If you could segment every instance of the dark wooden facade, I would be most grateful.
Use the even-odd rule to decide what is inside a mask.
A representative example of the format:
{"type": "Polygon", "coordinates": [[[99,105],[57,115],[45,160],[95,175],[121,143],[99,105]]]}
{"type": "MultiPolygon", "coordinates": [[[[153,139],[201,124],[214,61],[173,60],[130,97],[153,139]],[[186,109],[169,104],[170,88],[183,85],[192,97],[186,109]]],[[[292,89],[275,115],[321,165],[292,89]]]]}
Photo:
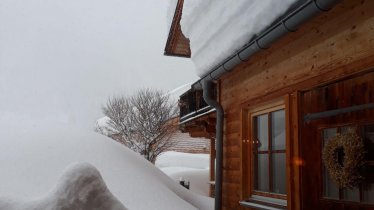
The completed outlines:
{"type": "Polygon", "coordinates": [[[287,209],[298,210],[326,209],[361,210],[374,209],[374,204],[367,200],[364,188],[374,187],[372,161],[368,163],[366,175],[368,179],[354,192],[348,192],[338,189],[336,197],[332,199],[328,198],[324,195],[323,178],[324,169],[321,159],[321,151],[323,140],[320,133],[326,129],[333,128],[339,131],[345,126],[353,126],[361,134],[366,132],[373,133],[374,115],[374,108],[350,111],[346,113],[326,117],[306,120],[305,116],[326,111],[339,110],[343,108],[350,108],[374,103],[374,1],[345,0],[338,4],[330,11],[324,13],[312,19],[295,32],[287,35],[275,43],[271,47],[256,54],[247,61],[240,64],[233,70],[223,75],[219,80],[219,99],[225,111],[224,122],[223,187],[223,210],[251,209],[238,204],[253,195],[253,177],[251,165],[253,161],[252,150],[253,135],[250,117],[252,113],[261,111],[261,107],[273,108],[281,106],[285,109],[286,135],[286,197],[277,197],[287,200],[287,209]]]}
{"type": "MultiPolygon", "coordinates": [[[[321,87],[316,88],[300,93],[301,115],[306,116],[310,114],[323,112],[327,110],[339,110],[346,109],[347,113],[330,116],[320,117],[313,120],[304,120],[301,122],[300,155],[305,163],[310,163],[303,168],[301,179],[301,191],[308,194],[308,198],[304,198],[302,205],[303,209],[353,209],[374,209],[374,202],[371,206],[364,204],[369,202],[365,190],[374,180],[374,159],[369,157],[364,176],[366,179],[361,186],[354,190],[344,189],[336,189],[336,193],[328,193],[331,195],[325,195],[322,184],[324,174],[322,169],[321,150],[323,146],[323,132],[342,132],[342,129],[352,128],[362,135],[367,148],[372,147],[374,143],[369,140],[367,134],[374,132],[374,106],[371,108],[363,108],[356,111],[349,111],[349,109],[364,105],[374,105],[374,70],[367,73],[361,74],[321,87]],[[332,197],[330,200],[324,197],[332,197]],[[319,186],[315,186],[318,182],[319,186]]],[[[369,196],[374,196],[373,193],[369,196]]]]}
{"type": "Polygon", "coordinates": [[[351,201],[332,200],[324,199],[322,195],[322,183],[321,142],[318,142],[316,127],[323,122],[335,124],[374,120],[373,111],[367,110],[314,121],[307,123],[302,120],[307,113],[318,112],[361,104],[374,103],[373,93],[374,89],[372,78],[374,67],[374,1],[364,1],[346,0],[339,4],[333,9],[313,19],[301,27],[297,32],[289,34],[274,44],[268,49],[257,54],[247,62],[241,64],[230,73],[220,78],[220,99],[225,111],[223,205],[225,209],[248,209],[239,205],[239,201],[247,198],[251,187],[250,162],[249,154],[251,134],[248,124],[247,115],[248,110],[281,98],[286,106],[287,124],[287,209],[373,209],[373,206],[351,201]]]}

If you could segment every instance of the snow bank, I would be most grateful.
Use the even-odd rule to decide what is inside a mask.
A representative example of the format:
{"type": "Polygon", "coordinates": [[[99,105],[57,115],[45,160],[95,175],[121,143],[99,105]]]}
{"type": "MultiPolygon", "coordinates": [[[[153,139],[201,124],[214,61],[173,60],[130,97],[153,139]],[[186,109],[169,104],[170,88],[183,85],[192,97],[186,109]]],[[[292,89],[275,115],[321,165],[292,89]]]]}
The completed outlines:
{"type": "Polygon", "coordinates": [[[94,131],[104,135],[107,136],[117,133],[119,133],[115,131],[109,126],[110,118],[106,116],[103,117],[98,119],[95,124],[94,129],[94,131]]]}
{"type": "Polygon", "coordinates": [[[181,22],[183,34],[190,39],[190,44],[192,56],[197,72],[200,77],[205,75],[214,67],[243,46],[254,36],[262,31],[291,7],[298,0],[254,0],[250,1],[246,0],[229,1],[225,0],[189,0],[184,2],[183,12],[181,22]]]}
{"type": "Polygon", "coordinates": [[[205,169],[209,168],[209,154],[193,154],[177,152],[171,151],[170,151],[162,153],[157,159],[155,163],[156,166],[160,168],[169,167],[181,167],[190,168],[201,169],[205,169]]]}
{"type": "Polygon", "coordinates": [[[85,163],[79,163],[69,166],[63,174],[54,190],[42,198],[32,201],[0,200],[0,209],[13,210],[38,210],[42,209],[55,210],[71,209],[88,210],[96,209],[117,210],[126,210],[122,203],[117,200],[108,189],[98,170],[92,165],[85,163]]]}
{"type": "Polygon", "coordinates": [[[167,167],[163,168],[159,168],[171,178],[176,181],[182,180],[189,181],[190,185],[190,188],[189,188],[192,192],[200,194],[200,195],[209,196],[209,183],[208,185],[209,179],[209,169],[198,169],[182,167],[167,167]]]}
{"type": "Polygon", "coordinates": [[[181,179],[190,181],[190,190],[196,193],[207,196],[209,195],[209,176],[210,172],[209,167],[209,154],[192,154],[169,151],[161,154],[157,159],[155,165],[161,169],[161,170],[175,181],[177,182],[181,179]]]}
{"type": "MultiPolygon", "coordinates": [[[[155,209],[166,210],[213,209],[213,200],[190,192],[171,179],[139,155],[110,139],[94,132],[83,132],[74,128],[53,126],[44,125],[35,125],[31,128],[22,129],[22,127],[9,127],[3,126],[0,132],[0,166],[2,170],[0,174],[0,210],[7,210],[13,208],[20,209],[24,205],[41,202],[45,196],[58,181],[62,171],[71,164],[77,162],[86,162],[97,168],[111,193],[127,208],[133,210],[142,210],[155,209]],[[13,201],[17,201],[15,206],[13,201]]],[[[90,174],[95,174],[95,170],[88,168],[90,174]]]]}

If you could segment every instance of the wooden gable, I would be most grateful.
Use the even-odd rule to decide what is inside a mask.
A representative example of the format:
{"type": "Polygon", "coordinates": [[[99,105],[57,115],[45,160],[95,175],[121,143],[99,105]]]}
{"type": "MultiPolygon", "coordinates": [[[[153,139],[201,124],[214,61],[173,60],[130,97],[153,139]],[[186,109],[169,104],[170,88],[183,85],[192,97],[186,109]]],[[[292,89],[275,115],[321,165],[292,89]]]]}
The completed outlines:
{"type": "Polygon", "coordinates": [[[188,57],[188,59],[191,55],[191,51],[190,48],[189,39],[184,36],[182,32],[180,22],[182,14],[184,0],[178,0],[178,1],[174,15],[170,29],[167,41],[165,48],[164,55],[171,56],[188,57]]]}

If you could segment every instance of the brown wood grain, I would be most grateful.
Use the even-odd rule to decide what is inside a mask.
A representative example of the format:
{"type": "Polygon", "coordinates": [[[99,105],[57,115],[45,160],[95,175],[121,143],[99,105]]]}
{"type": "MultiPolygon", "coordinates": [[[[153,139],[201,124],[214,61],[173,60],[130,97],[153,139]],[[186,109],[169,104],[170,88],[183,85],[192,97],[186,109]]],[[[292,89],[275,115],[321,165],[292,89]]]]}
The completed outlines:
{"type": "MultiPolygon", "coordinates": [[[[323,198],[322,171],[322,162],[321,158],[322,142],[322,138],[321,133],[322,129],[330,127],[335,127],[352,124],[368,122],[374,122],[374,109],[368,109],[315,120],[308,122],[303,122],[301,128],[301,140],[300,142],[301,156],[305,163],[301,170],[302,186],[301,184],[302,205],[302,209],[310,210],[315,209],[340,209],[344,210],[357,209],[365,210],[374,208],[374,205],[369,205],[361,203],[342,200],[338,201],[323,198]]],[[[303,116],[308,113],[314,113],[348,107],[361,104],[373,103],[374,101],[371,96],[374,91],[374,71],[371,71],[366,74],[340,81],[321,87],[310,90],[302,93],[301,98],[301,102],[304,106],[301,107],[303,116]]],[[[342,191],[340,191],[340,199],[342,199],[342,191]]]]}
{"type": "MultiPolygon", "coordinates": [[[[219,99],[225,109],[224,138],[224,154],[223,209],[248,209],[239,206],[238,202],[250,195],[251,182],[250,159],[251,144],[247,141],[250,137],[247,130],[251,127],[247,111],[249,107],[258,107],[275,99],[286,96],[287,134],[287,191],[288,209],[293,210],[323,209],[340,209],[345,206],[352,206],[346,209],[360,209],[358,204],[337,204],[324,200],[320,200],[321,190],[321,176],[320,172],[321,162],[315,158],[320,155],[321,147],[313,130],[318,121],[305,124],[301,119],[306,113],[315,112],[349,106],[353,104],[359,104],[365,101],[373,101],[373,83],[368,82],[367,72],[374,67],[374,1],[345,0],[330,11],[323,13],[302,26],[297,32],[289,34],[272,45],[269,49],[256,54],[250,60],[239,65],[232,71],[222,76],[219,82],[219,99]],[[339,84],[329,86],[333,83],[339,84]]],[[[347,118],[359,120],[372,115],[372,111],[365,110],[356,113],[333,117],[323,120],[327,124],[343,122],[347,118]]]]}

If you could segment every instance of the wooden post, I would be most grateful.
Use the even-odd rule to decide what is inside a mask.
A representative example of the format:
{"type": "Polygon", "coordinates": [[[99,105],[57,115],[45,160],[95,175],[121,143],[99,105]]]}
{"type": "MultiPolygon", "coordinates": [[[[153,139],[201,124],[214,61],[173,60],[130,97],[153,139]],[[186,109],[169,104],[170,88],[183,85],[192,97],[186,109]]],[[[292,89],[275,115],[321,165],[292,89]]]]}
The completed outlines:
{"type": "Polygon", "coordinates": [[[214,191],[215,185],[213,184],[215,180],[215,160],[216,156],[215,145],[215,138],[211,137],[213,138],[210,138],[210,178],[209,191],[209,195],[210,197],[214,197],[214,191]]]}

